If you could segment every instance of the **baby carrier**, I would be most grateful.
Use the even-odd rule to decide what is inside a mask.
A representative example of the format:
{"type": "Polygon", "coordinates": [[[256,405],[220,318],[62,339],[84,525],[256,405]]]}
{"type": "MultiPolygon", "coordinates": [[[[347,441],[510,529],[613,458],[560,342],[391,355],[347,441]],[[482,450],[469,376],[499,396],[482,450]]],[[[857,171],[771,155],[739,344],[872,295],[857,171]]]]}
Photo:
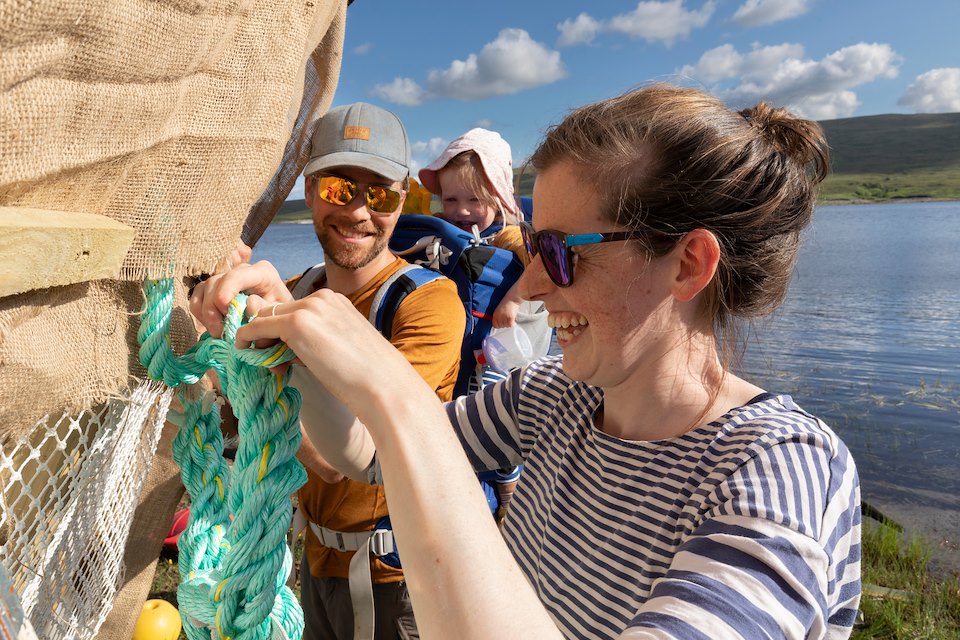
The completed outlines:
{"type": "Polygon", "coordinates": [[[466,326],[461,350],[460,371],[454,390],[454,397],[474,392],[484,385],[503,377],[482,362],[482,343],[492,328],[493,313],[506,294],[523,273],[523,264],[511,251],[488,244],[487,239],[466,231],[437,217],[415,214],[401,215],[389,243],[391,250],[411,263],[425,267],[454,281],[465,310],[466,326]]]}

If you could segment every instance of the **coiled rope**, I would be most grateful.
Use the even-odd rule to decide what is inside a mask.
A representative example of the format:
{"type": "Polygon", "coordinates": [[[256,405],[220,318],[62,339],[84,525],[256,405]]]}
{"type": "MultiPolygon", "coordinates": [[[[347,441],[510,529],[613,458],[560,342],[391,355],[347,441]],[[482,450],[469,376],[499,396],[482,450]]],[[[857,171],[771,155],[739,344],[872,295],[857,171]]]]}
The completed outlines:
{"type": "Polygon", "coordinates": [[[290,371],[278,377],[266,369],[294,359],[295,355],[282,343],[268,349],[237,349],[234,345],[236,330],[242,325],[246,296],[240,293],[231,303],[221,340],[206,334],[181,357],[173,354],[169,335],[174,297],[174,279],[145,281],[145,303],[138,335],[141,362],[151,377],[173,387],[194,384],[211,368],[218,374],[222,390],[238,418],[240,440],[232,471],[224,459],[219,407],[211,391],[194,400],[179,390],[183,414],[170,413],[168,418],[180,427],[173,444],[173,456],[191,500],[189,523],[178,539],[180,583],[177,596],[186,634],[190,640],[210,640],[212,627],[221,640],[299,639],[303,630],[303,611],[286,582],[293,564],[286,538],[292,515],[291,495],[306,481],[306,472],[295,456],[300,443],[299,413],[301,402],[299,391],[288,386],[290,371]]]}

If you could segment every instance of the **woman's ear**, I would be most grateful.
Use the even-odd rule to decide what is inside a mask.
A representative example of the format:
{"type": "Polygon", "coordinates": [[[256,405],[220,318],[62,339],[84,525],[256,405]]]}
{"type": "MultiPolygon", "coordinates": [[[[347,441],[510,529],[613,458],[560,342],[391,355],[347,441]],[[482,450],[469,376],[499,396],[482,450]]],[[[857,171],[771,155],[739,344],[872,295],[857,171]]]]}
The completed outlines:
{"type": "Polygon", "coordinates": [[[673,284],[672,291],[674,297],[681,301],[690,301],[704,289],[712,280],[716,272],[720,257],[720,247],[716,236],[710,231],[700,228],[689,232],[683,237],[674,249],[674,253],[677,258],[679,267],[673,284]]]}

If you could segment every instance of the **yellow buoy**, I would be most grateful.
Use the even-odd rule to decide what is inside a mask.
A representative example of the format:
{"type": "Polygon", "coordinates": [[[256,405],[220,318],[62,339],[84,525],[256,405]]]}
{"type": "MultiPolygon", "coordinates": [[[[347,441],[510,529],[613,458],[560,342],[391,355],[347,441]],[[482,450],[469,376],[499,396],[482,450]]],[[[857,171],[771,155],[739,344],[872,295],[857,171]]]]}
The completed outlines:
{"type": "Polygon", "coordinates": [[[132,640],[177,640],[180,634],[182,625],[180,615],[177,608],[165,600],[159,599],[152,599],[145,602],[135,625],[132,640]]]}

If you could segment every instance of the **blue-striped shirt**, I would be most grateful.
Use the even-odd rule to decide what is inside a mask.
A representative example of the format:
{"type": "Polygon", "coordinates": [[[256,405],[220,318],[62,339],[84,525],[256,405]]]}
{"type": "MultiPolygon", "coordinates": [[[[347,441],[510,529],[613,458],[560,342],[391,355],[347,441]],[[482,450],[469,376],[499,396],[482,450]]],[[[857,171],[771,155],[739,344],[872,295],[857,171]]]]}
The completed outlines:
{"type": "Polygon", "coordinates": [[[858,479],[854,463],[844,444],[824,423],[800,409],[789,396],[768,395],[676,438],[656,441],[629,441],[609,436],[593,427],[593,416],[602,401],[602,390],[565,377],[558,358],[546,358],[475,395],[448,404],[448,413],[473,464],[480,470],[526,465],[504,525],[504,535],[512,552],[565,636],[575,638],[613,638],[630,628],[629,638],[845,638],[851,633],[860,596],[860,507],[858,479]]]}

